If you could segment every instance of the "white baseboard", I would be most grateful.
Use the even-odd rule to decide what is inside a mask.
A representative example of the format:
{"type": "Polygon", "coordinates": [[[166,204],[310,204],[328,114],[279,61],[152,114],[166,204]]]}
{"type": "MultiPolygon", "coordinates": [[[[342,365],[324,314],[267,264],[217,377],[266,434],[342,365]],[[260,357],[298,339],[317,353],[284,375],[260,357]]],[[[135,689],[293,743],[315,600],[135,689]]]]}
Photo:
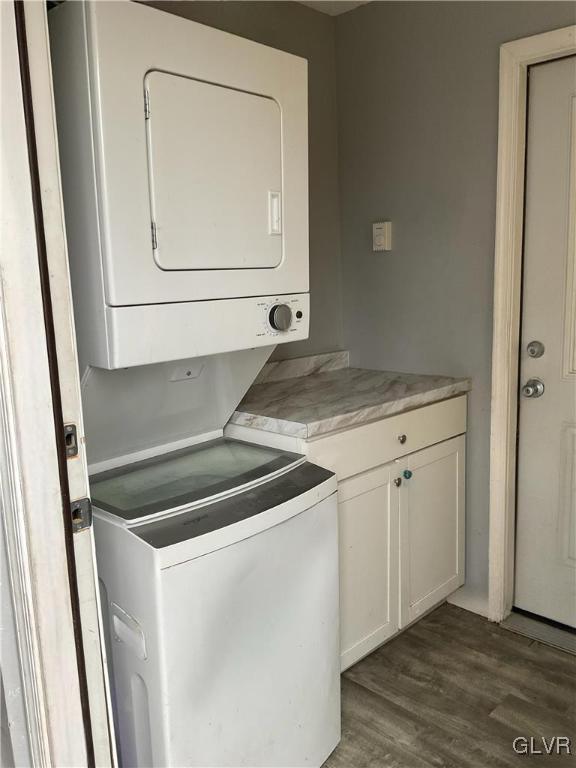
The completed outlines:
{"type": "Polygon", "coordinates": [[[486,618],[488,617],[488,596],[487,592],[465,585],[448,597],[447,602],[480,615],[486,618]]]}

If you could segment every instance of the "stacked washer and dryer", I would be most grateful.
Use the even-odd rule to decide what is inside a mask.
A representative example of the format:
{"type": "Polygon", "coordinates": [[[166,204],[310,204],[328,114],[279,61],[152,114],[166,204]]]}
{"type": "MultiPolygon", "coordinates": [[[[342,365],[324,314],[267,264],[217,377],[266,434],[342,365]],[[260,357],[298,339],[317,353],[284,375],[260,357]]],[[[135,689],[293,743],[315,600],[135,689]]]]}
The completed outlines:
{"type": "Polygon", "coordinates": [[[295,454],[223,438],[223,426],[277,343],[307,338],[309,327],[307,137],[307,66],[303,59],[131,2],[65,2],[49,12],[52,58],[70,264],[81,374],[97,555],[119,757],[123,766],[320,766],[340,738],[336,477],[295,454]]]}

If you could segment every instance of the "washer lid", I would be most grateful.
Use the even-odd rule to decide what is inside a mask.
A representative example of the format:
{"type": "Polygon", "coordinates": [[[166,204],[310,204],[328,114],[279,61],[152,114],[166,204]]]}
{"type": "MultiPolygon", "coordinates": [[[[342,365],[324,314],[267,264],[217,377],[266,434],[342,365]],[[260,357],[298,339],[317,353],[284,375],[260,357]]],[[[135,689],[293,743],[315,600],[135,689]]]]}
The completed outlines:
{"type": "Polygon", "coordinates": [[[304,456],[226,438],[219,438],[92,476],[90,482],[92,500],[95,507],[108,512],[129,524],[159,517],[191,505],[205,502],[209,500],[238,490],[304,461],[304,456]]]}
{"type": "MultiPolygon", "coordinates": [[[[186,554],[186,558],[199,556],[248,537],[300,513],[306,508],[306,494],[334,477],[334,473],[311,463],[305,462],[268,481],[249,488],[240,493],[197,508],[131,528],[132,532],[155,549],[162,549],[194,540],[186,554]],[[292,502],[288,510],[287,502],[292,502]]],[[[322,499],[318,495],[314,504],[322,499]]],[[[330,488],[329,493],[335,492],[335,488],[330,488]]]]}

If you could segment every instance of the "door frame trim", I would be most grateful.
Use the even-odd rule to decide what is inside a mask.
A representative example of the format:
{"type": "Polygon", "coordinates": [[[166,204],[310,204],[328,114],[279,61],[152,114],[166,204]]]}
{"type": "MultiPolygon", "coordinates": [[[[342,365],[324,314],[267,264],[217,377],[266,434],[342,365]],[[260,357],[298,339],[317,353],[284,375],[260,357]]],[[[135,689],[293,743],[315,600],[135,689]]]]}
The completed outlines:
{"type": "Polygon", "coordinates": [[[511,612],[514,586],[517,409],[518,405],[518,368],[520,333],[522,254],[523,246],[528,67],[532,65],[576,54],[576,25],[505,43],[500,48],[498,151],[494,292],[490,458],[489,542],[489,592],[488,619],[500,622],[511,612]]]}
{"type": "Polygon", "coordinates": [[[11,659],[13,665],[18,658],[21,684],[6,693],[8,719],[16,722],[20,756],[29,750],[28,763],[33,766],[87,766],[88,756],[84,723],[81,714],[80,666],[76,650],[77,628],[71,606],[69,567],[63,523],[64,503],[58,468],[55,422],[39,261],[41,217],[34,195],[32,143],[26,123],[26,86],[23,55],[25,44],[22,26],[22,5],[6,1],[0,4],[1,36],[3,50],[2,101],[7,117],[3,123],[1,169],[4,182],[0,218],[2,241],[11,244],[0,251],[0,424],[2,431],[0,450],[0,501],[4,539],[6,546],[4,600],[11,601],[14,621],[10,629],[16,648],[11,659]],[[19,704],[17,717],[10,713],[12,699],[19,704]]]}

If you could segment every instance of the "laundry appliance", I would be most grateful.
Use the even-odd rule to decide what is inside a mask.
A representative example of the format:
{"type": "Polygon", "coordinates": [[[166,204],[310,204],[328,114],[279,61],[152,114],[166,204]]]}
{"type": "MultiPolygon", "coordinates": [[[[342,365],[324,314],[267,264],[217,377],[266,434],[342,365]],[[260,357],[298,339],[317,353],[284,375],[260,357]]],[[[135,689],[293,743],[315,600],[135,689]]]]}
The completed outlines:
{"type": "Polygon", "coordinates": [[[220,438],[92,476],[91,484],[99,567],[101,572],[114,682],[112,691],[118,734],[118,751],[123,766],[286,768],[321,766],[340,738],[340,713],[337,520],[335,512],[336,480],[332,473],[305,461],[303,456],[220,438]]]}
{"type": "Polygon", "coordinates": [[[305,60],[134,2],[65,2],[48,13],[64,200],[98,567],[118,751],[122,765],[171,768],[320,766],[340,739],[337,518],[335,477],[297,455],[223,438],[224,426],[276,345],[309,336],[308,268],[307,69],[305,60]]]}
{"type": "Polygon", "coordinates": [[[52,61],[70,266],[81,365],[113,369],[193,357],[307,338],[309,324],[308,229],[307,62],[301,58],[132,2],[65,2],[49,13],[52,61]]]}

